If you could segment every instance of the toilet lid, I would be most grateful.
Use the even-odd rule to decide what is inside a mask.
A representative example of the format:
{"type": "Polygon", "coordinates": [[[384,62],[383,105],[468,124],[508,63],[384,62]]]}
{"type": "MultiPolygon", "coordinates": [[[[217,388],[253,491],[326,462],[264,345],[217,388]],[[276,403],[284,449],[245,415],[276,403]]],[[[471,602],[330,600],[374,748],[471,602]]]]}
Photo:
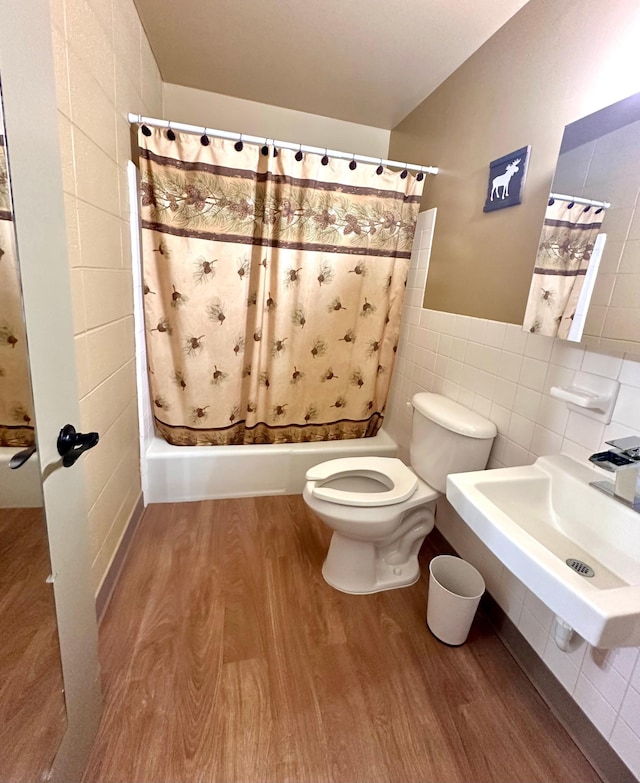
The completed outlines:
{"type": "Polygon", "coordinates": [[[365,507],[384,506],[402,502],[412,496],[418,485],[418,477],[400,460],[395,458],[373,457],[356,457],[354,458],[342,458],[321,463],[309,469],[306,474],[309,488],[314,497],[332,503],[365,507]],[[332,480],[350,476],[364,476],[373,478],[390,488],[386,491],[369,493],[332,488],[325,485],[332,480]]]}

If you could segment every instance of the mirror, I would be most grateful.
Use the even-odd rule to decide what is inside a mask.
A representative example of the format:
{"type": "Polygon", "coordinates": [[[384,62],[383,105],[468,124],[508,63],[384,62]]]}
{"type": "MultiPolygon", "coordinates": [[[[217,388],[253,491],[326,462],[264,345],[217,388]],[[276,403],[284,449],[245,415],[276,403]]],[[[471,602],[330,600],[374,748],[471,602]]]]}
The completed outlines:
{"type": "Polygon", "coordinates": [[[9,468],[12,458],[21,462],[35,445],[35,438],[26,333],[23,315],[18,256],[15,238],[7,151],[0,89],[0,640],[0,780],[31,781],[45,779],[67,727],[67,722],[53,588],[47,580],[51,571],[37,453],[33,454],[16,469],[9,468]]]}
{"type": "Polygon", "coordinates": [[[640,191],[640,92],[566,126],[551,190],[550,197],[539,247],[523,326],[525,330],[578,341],[588,345],[619,352],[640,353],[640,206],[637,202],[640,191]],[[578,284],[569,295],[565,292],[570,281],[578,284]],[[546,324],[555,319],[556,332],[546,324]],[[566,307],[560,307],[558,301],[566,297],[566,307]]]}

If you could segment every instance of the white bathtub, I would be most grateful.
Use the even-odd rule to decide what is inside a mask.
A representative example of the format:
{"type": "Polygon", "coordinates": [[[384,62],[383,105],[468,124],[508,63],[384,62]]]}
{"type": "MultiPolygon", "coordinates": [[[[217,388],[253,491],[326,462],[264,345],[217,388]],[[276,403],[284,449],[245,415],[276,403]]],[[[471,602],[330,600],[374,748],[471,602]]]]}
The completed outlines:
{"type": "Polygon", "coordinates": [[[207,446],[187,447],[174,446],[155,436],[145,455],[146,482],[145,503],[157,503],[191,501],[209,499],[302,493],[307,469],[326,460],[352,456],[377,456],[394,457],[397,452],[397,445],[383,429],[375,437],[349,440],[308,443],[211,447],[207,446]]]}
{"type": "Polygon", "coordinates": [[[0,508],[33,508],[42,506],[42,495],[38,461],[37,456],[33,456],[23,465],[18,469],[12,471],[9,467],[9,461],[13,455],[23,450],[22,448],[2,447],[0,451],[0,508]]]}

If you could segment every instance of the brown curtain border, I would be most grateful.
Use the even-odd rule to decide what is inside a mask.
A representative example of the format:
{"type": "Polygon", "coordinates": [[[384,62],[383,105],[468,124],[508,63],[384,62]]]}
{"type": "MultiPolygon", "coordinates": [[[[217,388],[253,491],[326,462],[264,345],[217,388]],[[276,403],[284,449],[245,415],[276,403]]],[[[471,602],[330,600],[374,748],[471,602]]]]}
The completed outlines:
{"type": "Polygon", "coordinates": [[[15,425],[0,425],[0,447],[15,447],[15,448],[32,446],[35,441],[35,430],[33,426],[15,425]]]}
{"type": "Polygon", "coordinates": [[[275,239],[268,239],[261,237],[242,235],[226,234],[174,227],[163,223],[141,219],[141,228],[181,237],[223,242],[292,250],[304,250],[323,253],[333,253],[349,255],[374,256],[407,260],[411,258],[411,251],[399,251],[377,250],[366,247],[349,247],[338,245],[291,242],[275,239]]]}
{"type": "Polygon", "coordinates": [[[572,221],[553,219],[545,219],[544,226],[564,228],[586,231],[594,229],[598,229],[602,226],[602,221],[591,223],[580,223],[579,220],[572,221]]]}
{"type": "Polygon", "coordinates": [[[157,425],[176,430],[188,430],[195,433],[224,432],[240,428],[249,431],[260,428],[267,428],[270,430],[303,429],[320,429],[333,426],[345,424],[368,424],[377,418],[383,420],[383,414],[376,412],[365,419],[351,419],[345,418],[327,422],[315,423],[311,422],[303,424],[294,423],[278,425],[272,425],[265,422],[259,422],[250,426],[245,425],[246,420],[242,419],[224,427],[206,428],[191,427],[187,425],[172,425],[164,422],[154,414],[154,419],[157,425]]]}
{"type": "Polygon", "coordinates": [[[566,270],[552,269],[543,268],[539,267],[534,267],[534,274],[548,275],[565,276],[569,277],[574,276],[586,275],[587,269],[566,270]]]}
{"type": "Polygon", "coordinates": [[[375,436],[382,425],[384,415],[376,412],[367,420],[345,420],[337,422],[301,425],[285,425],[271,426],[262,422],[249,428],[239,423],[235,423],[229,427],[223,428],[195,430],[187,426],[165,425],[154,416],[158,433],[169,443],[176,446],[261,445],[301,443],[318,443],[331,441],[354,440],[375,436]],[[295,433],[295,437],[278,438],[278,434],[295,433]],[[215,443],[218,437],[225,441],[222,443],[215,443]],[[250,436],[247,443],[247,432],[250,436]]]}
{"type": "Polygon", "coordinates": [[[304,188],[313,185],[314,190],[335,191],[351,195],[371,195],[386,199],[390,198],[400,200],[404,203],[421,203],[421,196],[408,196],[395,191],[344,185],[344,184],[324,182],[320,180],[303,179],[295,178],[285,175],[280,175],[269,172],[255,172],[244,169],[231,168],[194,161],[183,161],[158,155],[145,148],[139,148],[140,157],[156,162],[160,165],[174,168],[185,171],[201,171],[221,176],[243,178],[262,183],[267,182],[272,182],[279,185],[291,185],[304,188]]]}
{"type": "Polygon", "coordinates": [[[0,210],[0,220],[11,222],[13,221],[13,216],[11,212],[9,211],[4,210],[0,210]]]}

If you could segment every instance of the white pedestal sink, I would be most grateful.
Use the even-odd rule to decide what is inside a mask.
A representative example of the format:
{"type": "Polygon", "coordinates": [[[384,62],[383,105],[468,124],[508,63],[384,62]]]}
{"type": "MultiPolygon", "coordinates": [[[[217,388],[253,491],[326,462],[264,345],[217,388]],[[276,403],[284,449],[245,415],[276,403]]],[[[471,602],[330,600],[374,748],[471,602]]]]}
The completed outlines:
{"type": "Polygon", "coordinates": [[[468,526],[525,586],[592,645],[602,648],[640,646],[640,514],[589,486],[600,474],[566,456],[540,457],[534,465],[449,475],[447,482],[447,498],[468,526]]]}

